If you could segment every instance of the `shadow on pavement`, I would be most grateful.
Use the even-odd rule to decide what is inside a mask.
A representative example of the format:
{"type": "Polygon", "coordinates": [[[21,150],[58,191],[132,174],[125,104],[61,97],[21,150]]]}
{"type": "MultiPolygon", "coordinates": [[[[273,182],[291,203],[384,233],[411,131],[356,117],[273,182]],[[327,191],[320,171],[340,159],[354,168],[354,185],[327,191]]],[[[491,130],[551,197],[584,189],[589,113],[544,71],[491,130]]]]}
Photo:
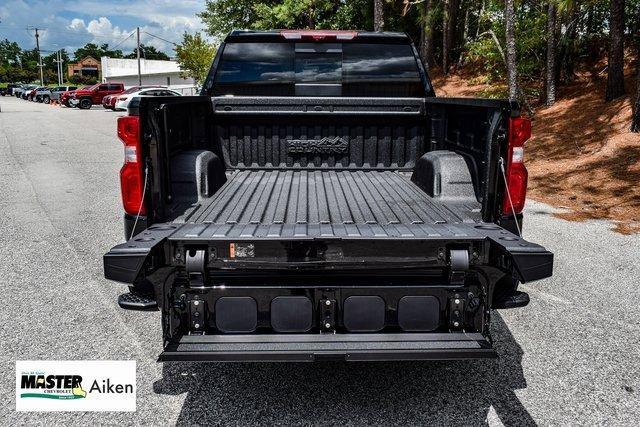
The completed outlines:
{"type": "Polygon", "coordinates": [[[446,362],[354,363],[267,364],[166,363],[163,368],[163,377],[154,383],[155,393],[175,395],[187,393],[178,420],[178,424],[339,424],[485,424],[491,406],[504,425],[536,425],[515,394],[515,390],[525,388],[526,384],[521,364],[523,352],[499,314],[494,312],[492,320],[492,332],[500,358],[495,360],[453,361],[446,362]]]}

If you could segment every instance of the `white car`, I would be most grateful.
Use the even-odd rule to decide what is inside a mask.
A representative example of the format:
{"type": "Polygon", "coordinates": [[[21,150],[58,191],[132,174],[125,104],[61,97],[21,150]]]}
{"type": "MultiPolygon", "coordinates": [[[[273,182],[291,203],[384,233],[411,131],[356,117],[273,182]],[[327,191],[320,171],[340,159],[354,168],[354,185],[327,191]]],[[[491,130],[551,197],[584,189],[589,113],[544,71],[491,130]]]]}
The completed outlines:
{"type": "Polygon", "coordinates": [[[126,111],[132,99],[141,97],[160,96],[181,96],[181,93],[162,87],[157,87],[153,88],[147,87],[131,93],[126,94],[124,93],[117,96],[117,100],[115,106],[115,110],[124,110],[126,111]]]}

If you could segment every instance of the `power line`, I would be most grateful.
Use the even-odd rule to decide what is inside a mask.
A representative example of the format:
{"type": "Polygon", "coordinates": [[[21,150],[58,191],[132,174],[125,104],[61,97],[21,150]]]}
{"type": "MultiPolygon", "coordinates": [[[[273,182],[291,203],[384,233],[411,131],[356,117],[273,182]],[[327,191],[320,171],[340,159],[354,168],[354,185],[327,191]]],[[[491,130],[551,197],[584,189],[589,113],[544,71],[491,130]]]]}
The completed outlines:
{"type": "Polygon", "coordinates": [[[109,36],[101,35],[90,33],[84,34],[70,29],[56,28],[54,29],[48,30],[49,32],[58,33],[63,33],[75,35],[82,37],[100,38],[105,39],[112,40],[117,39],[115,40],[119,40],[121,39],[114,36],[109,36]]]}
{"type": "Polygon", "coordinates": [[[175,46],[178,46],[178,44],[174,42],[168,40],[158,36],[150,33],[146,31],[144,31],[144,33],[150,36],[155,38],[166,42],[171,44],[175,46]]]}
{"type": "Polygon", "coordinates": [[[132,31],[129,35],[114,46],[110,48],[115,50],[118,46],[122,45],[125,41],[132,37],[136,32],[137,31],[132,31]]]}

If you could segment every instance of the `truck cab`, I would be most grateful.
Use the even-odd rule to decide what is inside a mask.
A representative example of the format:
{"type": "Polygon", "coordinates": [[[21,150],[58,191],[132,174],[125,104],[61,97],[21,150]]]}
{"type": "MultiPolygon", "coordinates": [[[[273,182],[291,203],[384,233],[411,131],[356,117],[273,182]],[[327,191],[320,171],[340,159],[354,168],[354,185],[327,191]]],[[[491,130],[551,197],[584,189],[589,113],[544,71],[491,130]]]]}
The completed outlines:
{"type": "Polygon", "coordinates": [[[518,284],[551,276],[554,254],[521,236],[527,177],[523,151],[532,129],[516,103],[503,100],[437,98],[415,48],[405,33],[287,30],[283,31],[233,31],[220,46],[200,96],[141,98],[118,123],[118,135],[124,146],[125,161],[120,174],[127,241],[111,249],[104,257],[105,277],[131,286],[118,302],[124,308],[160,308],[165,348],[159,360],[234,361],[409,360],[495,357],[490,331],[491,309],[521,307],[529,303],[528,295],[517,290],[518,284]]]}

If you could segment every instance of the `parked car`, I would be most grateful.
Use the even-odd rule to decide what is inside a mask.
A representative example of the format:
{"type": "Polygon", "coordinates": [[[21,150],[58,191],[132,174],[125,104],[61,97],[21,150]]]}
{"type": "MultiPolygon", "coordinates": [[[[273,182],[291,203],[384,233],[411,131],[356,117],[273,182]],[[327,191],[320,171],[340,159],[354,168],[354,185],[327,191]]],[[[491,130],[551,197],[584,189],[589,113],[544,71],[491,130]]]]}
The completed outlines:
{"type": "Polygon", "coordinates": [[[132,99],[138,97],[165,96],[181,96],[181,93],[165,88],[167,87],[152,87],[150,88],[145,88],[136,90],[128,93],[126,92],[118,95],[117,98],[114,109],[117,111],[126,111],[132,99]]]}
{"type": "Polygon", "coordinates": [[[102,101],[102,105],[104,109],[112,109],[111,106],[111,98],[117,95],[108,95],[104,97],[102,101]]]}
{"type": "Polygon", "coordinates": [[[26,84],[21,84],[19,85],[13,89],[13,96],[20,98],[22,93],[25,89],[26,84]]]}
{"type": "Polygon", "coordinates": [[[35,89],[34,100],[38,102],[43,103],[49,104],[50,103],[51,93],[51,88],[49,87],[39,87],[35,89]]]}
{"type": "Polygon", "coordinates": [[[61,96],[64,92],[76,90],[78,88],[75,86],[58,86],[60,87],[53,88],[51,91],[51,96],[50,98],[52,102],[55,101],[61,102],[60,101],[61,96]]]}
{"type": "Polygon", "coordinates": [[[81,109],[89,109],[93,105],[101,105],[104,97],[108,95],[124,92],[124,83],[100,83],[102,84],[97,84],[87,90],[76,90],[74,94],[71,97],[70,103],[76,105],[81,109]]]}
{"type": "Polygon", "coordinates": [[[59,96],[60,102],[60,104],[70,108],[75,107],[71,102],[76,91],[79,90],[90,90],[96,85],[87,85],[79,89],[75,88],[67,91],[61,92],[59,96]]]}
{"type": "Polygon", "coordinates": [[[14,94],[13,91],[17,88],[21,86],[22,85],[18,83],[14,83],[12,84],[8,84],[7,89],[7,94],[11,96],[15,95],[14,94]]]}
{"type": "Polygon", "coordinates": [[[14,96],[21,99],[22,95],[29,85],[27,84],[21,84],[19,85],[13,89],[13,96],[14,96]]]}
{"type": "Polygon", "coordinates": [[[29,98],[29,96],[34,89],[38,87],[38,85],[30,84],[24,86],[22,92],[21,90],[20,97],[24,100],[30,99],[29,98]]]}
{"type": "Polygon", "coordinates": [[[35,102],[36,100],[36,91],[41,87],[37,86],[28,91],[27,94],[26,99],[29,101],[35,102]]]}
{"type": "MultiPolygon", "coordinates": [[[[531,122],[520,115],[519,104],[508,100],[437,98],[425,67],[406,33],[294,30],[288,31],[232,31],[222,44],[199,97],[136,97],[140,104],[118,119],[117,134],[125,147],[120,179],[127,242],[112,248],[103,258],[105,278],[130,285],[130,292],[119,298],[120,307],[134,309],[160,306],[163,337],[162,361],[307,361],[340,359],[350,361],[450,359],[497,357],[492,338],[492,310],[527,306],[530,296],[518,289],[518,284],[552,276],[554,254],[521,236],[522,213],[526,197],[527,171],[523,161],[524,144],[531,136],[531,122]]],[[[529,328],[536,323],[524,313],[519,317],[529,328]]]]}
{"type": "Polygon", "coordinates": [[[140,90],[146,88],[151,88],[160,87],[162,86],[148,85],[144,85],[140,86],[133,86],[118,94],[113,95],[109,95],[103,99],[103,107],[106,109],[110,109],[114,110],[119,95],[129,94],[140,90]]]}
{"type": "Polygon", "coordinates": [[[7,95],[12,96],[13,94],[13,90],[18,87],[20,86],[20,84],[14,83],[11,83],[7,84],[6,88],[0,88],[0,95],[5,96],[7,95]]]}

